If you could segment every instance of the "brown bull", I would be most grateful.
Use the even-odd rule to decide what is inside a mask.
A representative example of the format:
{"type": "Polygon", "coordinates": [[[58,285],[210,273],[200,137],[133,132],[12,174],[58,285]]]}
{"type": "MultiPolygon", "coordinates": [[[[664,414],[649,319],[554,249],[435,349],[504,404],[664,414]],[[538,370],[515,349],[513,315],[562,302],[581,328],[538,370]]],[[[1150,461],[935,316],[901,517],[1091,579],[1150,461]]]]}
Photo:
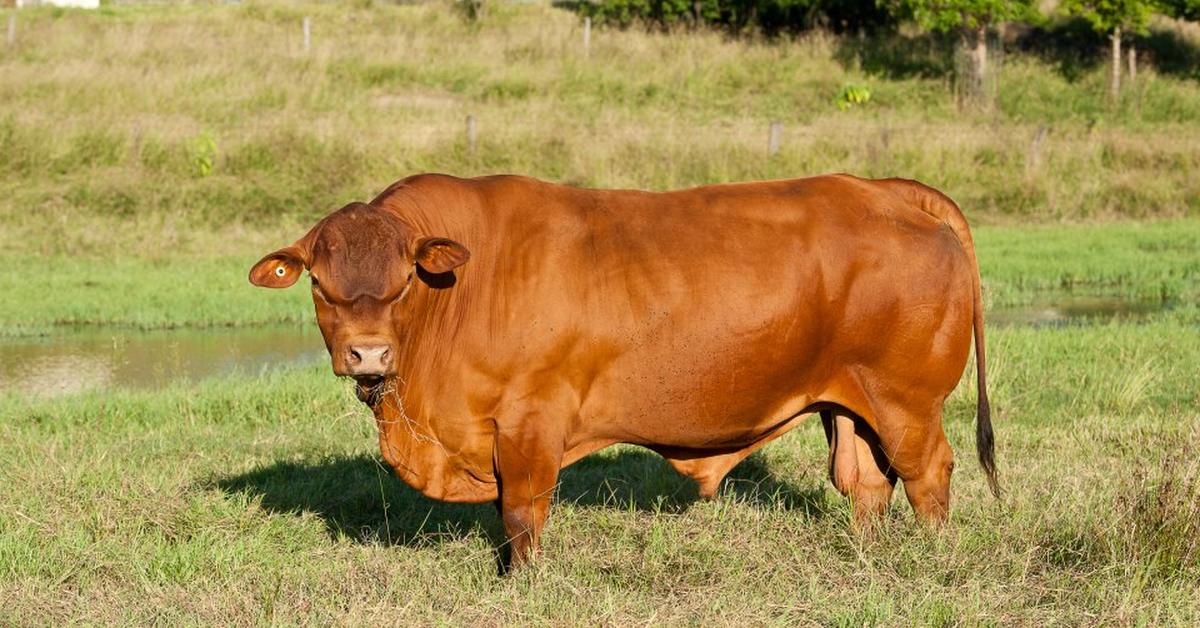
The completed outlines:
{"type": "Polygon", "coordinates": [[[963,374],[974,337],[978,378],[977,451],[993,491],[997,491],[985,380],[982,305],[973,241],[961,212],[948,197],[916,182],[835,175],[787,181],[718,185],[666,193],[575,189],[512,175],[465,179],[423,174],[397,182],[368,204],[352,203],[323,219],[299,241],[260,260],[249,273],[254,285],[287,288],[308,268],[319,325],[336,374],[352,376],[377,420],[382,456],[408,484],[433,499],[460,502],[497,501],[516,565],[536,552],[560,469],[610,444],[630,443],[650,448],[698,483],[701,496],[713,496],[725,474],[751,453],[819,411],[830,442],[830,476],[839,491],[852,498],[856,520],[865,521],[887,508],[898,477],[918,517],[940,523],[948,514],[952,454],[941,424],[943,403],[963,374]]]}

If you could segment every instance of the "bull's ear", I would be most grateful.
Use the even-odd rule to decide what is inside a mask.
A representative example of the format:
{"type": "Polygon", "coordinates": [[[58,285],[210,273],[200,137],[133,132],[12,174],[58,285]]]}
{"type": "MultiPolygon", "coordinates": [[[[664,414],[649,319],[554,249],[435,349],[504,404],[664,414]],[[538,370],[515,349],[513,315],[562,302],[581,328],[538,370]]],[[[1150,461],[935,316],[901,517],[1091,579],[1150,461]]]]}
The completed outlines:
{"type": "Polygon", "coordinates": [[[249,274],[249,281],[256,286],[271,288],[286,288],[296,283],[302,272],[309,264],[304,251],[298,245],[291,245],[267,255],[252,267],[249,274]]]}
{"type": "Polygon", "coordinates": [[[439,274],[448,272],[468,261],[470,254],[467,248],[454,240],[438,237],[426,237],[418,240],[415,245],[414,258],[417,264],[426,271],[433,274],[439,274]]]}

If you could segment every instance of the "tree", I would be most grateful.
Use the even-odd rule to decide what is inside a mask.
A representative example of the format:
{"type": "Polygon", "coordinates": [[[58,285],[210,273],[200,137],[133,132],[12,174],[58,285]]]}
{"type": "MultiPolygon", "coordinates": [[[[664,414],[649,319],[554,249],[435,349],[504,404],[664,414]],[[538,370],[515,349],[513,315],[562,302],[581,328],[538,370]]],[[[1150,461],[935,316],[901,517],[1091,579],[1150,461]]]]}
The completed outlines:
{"type": "Polygon", "coordinates": [[[1162,0],[1160,4],[1164,13],[1172,17],[1179,19],[1193,21],[1200,21],[1200,0],[1162,0]]]}
{"type": "Polygon", "coordinates": [[[967,75],[965,81],[968,95],[979,103],[986,99],[985,89],[988,69],[987,33],[992,26],[1008,20],[1030,17],[1035,13],[1033,0],[892,0],[897,6],[900,15],[911,18],[924,29],[939,32],[957,32],[968,61],[967,75]]]}
{"type": "MultiPolygon", "coordinates": [[[[1110,34],[1111,47],[1110,98],[1115,102],[1119,96],[1121,68],[1121,42],[1123,33],[1128,32],[1139,34],[1146,34],[1150,17],[1157,8],[1155,0],[1066,0],[1062,6],[1067,14],[1080,16],[1087,20],[1096,31],[1110,34]]],[[[1131,71],[1135,71],[1136,52],[1131,48],[1130,58],[1131,71]]]]}

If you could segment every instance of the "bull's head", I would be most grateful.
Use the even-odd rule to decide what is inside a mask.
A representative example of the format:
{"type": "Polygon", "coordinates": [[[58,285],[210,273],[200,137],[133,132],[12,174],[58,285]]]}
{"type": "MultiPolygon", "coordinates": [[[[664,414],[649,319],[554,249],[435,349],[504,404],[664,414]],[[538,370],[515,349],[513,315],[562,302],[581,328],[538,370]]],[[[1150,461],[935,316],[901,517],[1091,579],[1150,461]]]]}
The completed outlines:
{"type": "Polygon", "coordinates": [[[467,261],[470,252],[462,245],[446,238],[423,236],[389,210],[361,203],[353,203],[328,216],[295,243],[265,256],[250,269],[249,280],[257,286],[283,289],[296,283],[304,270],[309,270],[318,324],[331,357],[334,374],[356,378],[361,389],[374,387],[386,377],[395,374],[400,332],[408,315],[408,299],[415,277],[432,285],[445,285],[446,274],[467,261]]]}

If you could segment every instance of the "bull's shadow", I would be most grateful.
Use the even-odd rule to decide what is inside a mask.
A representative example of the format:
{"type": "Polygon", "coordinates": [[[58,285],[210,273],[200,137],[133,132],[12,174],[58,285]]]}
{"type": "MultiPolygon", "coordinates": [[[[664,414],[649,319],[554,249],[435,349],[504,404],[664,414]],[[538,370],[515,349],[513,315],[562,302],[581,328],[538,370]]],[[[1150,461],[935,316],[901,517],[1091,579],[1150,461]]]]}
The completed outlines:
{"type": "MultiPolygon", "coordinates": [[[[419,546],[483,535],[498,546],[504,535],[493,504],[449,504],[428,499],[402,482],[374,456],[362,455],[351,457],[336,457],[314,462],[281,461],[243,474],[216,479],[211,486],[228,494],[240,494],[261,499],[262,508],[279,513],[311,513],[322,519],[330,535],[362,542],[419,546]]],[[[618,450],[586,458],[562,471],[555,503],[588,508],[610,508],[673,512],[683,512],[699,499],[694,482],[677,474],[660,456],[639,448],[623,447],[618,450]]],[[[803,489],[773,476],[760,455],[753,455],[733,470],[723,483],[720,499],[739,499],[759,507],[788,509],[808,518],[823,518],[830,510],[819,482],[803,489]]]]}

